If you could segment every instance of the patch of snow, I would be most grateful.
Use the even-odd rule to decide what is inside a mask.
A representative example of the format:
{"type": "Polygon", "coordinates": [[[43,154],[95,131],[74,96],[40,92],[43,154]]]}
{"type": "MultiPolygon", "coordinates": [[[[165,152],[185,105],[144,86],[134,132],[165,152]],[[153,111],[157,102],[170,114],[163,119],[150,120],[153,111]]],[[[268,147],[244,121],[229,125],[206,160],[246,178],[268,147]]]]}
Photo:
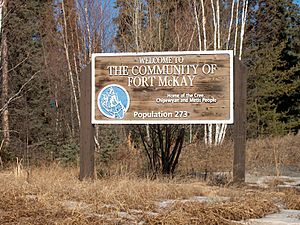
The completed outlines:
{"type": "Polygon", "coordinates": [[[163,209],[168,207],[176,202],[176,200],[164,200],[157,203],[157,204],[159,208],[163,209]]]}
{"type": "Polygon", "coordinates": [[[268,188],[272,182],[274,180],[278,180],[283,182],[283,184],[276,185],[278,186],[276,187],[287,188],[295,188],[300,189],[300,177],[286,176],[255,176],[247,174],[246,177],[246,182],[251,186],[256,186],[264,188],[268,188]]]}
{"type": "Polygon", "coordinates": [[[150,216],[155,216],[160,215],[158,213],[150,211],[146,211],[134,209],[128,211],[131,213],[136,214],[148,214],[150,216]]]}
{"type": "Polygon", "coordinates": [[[132,215],[129,214],[129,213],[122,211],[117,213],[118,217],[125,219],[131,220],[135,221],[137,218],[132,215]]]}
{"type": "Polygon", "coordinates": [[[164,200],[157,203],[157,204],[160,209],[164,209],[176,203],[184,203],[193,202],[206,203],[210,203],[208,204],[219,202],[228,201],[231,199],[228,197],[222,197],[218,196],[214,197],[202,196],[194,196],[192,197],[187,199],[179,200],[164,200]]]}
{"type": "Polygon", "coordinates": [[[300,210],[282,210],[281,212],[273,214],[271,214],[259,219],[250,219],[246,221],[239,222],[239,224],[250,225],[300,225],[300,210]]]}
{"type": "MultiPolygon", "coordinates": [[[[149,211],[145,211],[133,209],[128,211],[129,212],[121,211],[116,211],[104,214],[94,213],[91,212],[92,206],[83,202],[72,201],[68,200],[69,201],[63,201],[62,206],[69,210],[73,211],[77,210],[84,213],[89,216],[91,217],[95,217],[108,220],[109,221],[113,221],[118,219],[124,219],[130,221],[138,221],[138,215],[141,214],[147,214],[151,216],[156,216],[159,214],[154,212],[149,211]]],[[[105,204],[101,207],[104,208],[115,209],[117,208],[112,205],[108,204],[105,204]]],[[[143,221],[141,221],[141,224],[143,224],[143,221]]]]}
{"type": "Polygon", "coordinates": [[[62,204],[66,209],[74,211],[74,210],[78,210],[86,212],[88,212],[90,208],[90,205],[87,204],[83,202],[71,201],[64,201],[62,204]]]}

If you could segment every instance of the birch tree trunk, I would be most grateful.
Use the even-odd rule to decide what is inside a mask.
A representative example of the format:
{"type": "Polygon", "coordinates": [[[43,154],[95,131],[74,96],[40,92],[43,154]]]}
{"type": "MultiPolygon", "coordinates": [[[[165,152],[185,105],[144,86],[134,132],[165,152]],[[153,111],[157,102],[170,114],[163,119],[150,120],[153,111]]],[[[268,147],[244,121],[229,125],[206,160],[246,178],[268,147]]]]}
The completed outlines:
{"type": "Polygon", "coordinates": [[[191,123],[189,126],[189,143],[192,143],[193,137],[193,128],[191,123]]]}
{"type": "Polygon", "coordinates": [[[239,0],[237,0],[236,16],[236,21],[235,30],[235,34],[234,49],[234,55],[238,54],[237,53],[237,43],[238,31],[239,15],[239,0]]]}
{"type": "Polygon", "coordinates": [[[193,1],[194,15],[196,24],[198,33],[198,39],[199,47],[199,51],[203,50],[202,49],[201,33],[200,29],[200,25],[199,21],[198,16],[196,5],[196,0],[193,1]]]}
{"type": "Polygon", "coordinates": [[[189,51],[191,46],[192,42],[193,41],[196,28],[196,25],[195,25],[192,33],[191,36],[188,47],[187,46],[187,51],[189,51]]]}
{"type": "Polygon", "coordinates": [[[230,22],[229,26],[228,35],[226,47],[227,51],[229,48],[229,46],[231,37],[231,33],[233,22],[234,12],[235,0],[232,0],[232,4],[231,13],[230,22]]]}
{"type": "Polygon", "coordinates": [[[240,37],[240,43],[239,60],[243,59],[242,58],[243,46],[243,42],[245,30],[246,21],[247,17],[248,5],[248,0],[244,0],[243,9],[241,30],[240,37]]]}
{"type": "Polygon", "coordinates": [[[203,29],[204,45],[204,51],[208,50],[207,49],[207,43],[206,28],[206,20],[205,11],[204,4],[203,0],[201,0],[202,14],[202,23],[203,29]]]}
{"type": "Polygon", "coordinates": [[[75,109],[78,121],[79,126],[80,128],[80,116],[79,112],[78,101],[75,88],[73,74],[71,64],[70,55],[69,57],[68,40],[67,25],[65,9],[64,4],[64,0],[62,2],[62,10],[63,14],[64,28],[62,33],[63,37],[63,43],[65,51],[66,59],[67,61],[69,78],[71,83],[72,92],[74,100],[75,109]]]}
{"type": "Polygon", "coordinates": [[[138,32],[139,28],[138,24],[139,20],[138,22],[139,12],[139,0],[135,0],[135,6],[134,17],[133,21],[134,25],[135,38],[136,52],[139,52],[139,42],[138,38],[140,36],[138,35],[139,31],[138,32]]]}
{"type": "Polygon", "coordinates": [[[220,131],[220,124],[216,124],[215,140],[215,141],[214,145],[217,146],[219,145],[219,141],[220,131]]]}
{"type": "MultiPolygon", "coordinates": [[[[195,21],[197,29],[198,35],[199,52],[200,51],[202,50],[202,48],[201,33],[199,20],[198,15],[196,3],[196,0],[193,1],[194,15],[195,21]]],[[[206,50],[206,41],[205,24],[205,20],[203,20],[204,39],[204,50],[206,50]]],[[[190,124],[189,130],[190,140],[190,144],[192,141],[192,124],[190,124]]],[[[204,15],[203,0],[202,1],[202,18],[204,17],[205,19],[204,15]]]]}
{"type": "Polygon", "coordinates": [[[76,6],[75,8],[77,12],[76,13],[77,16],[76,17],[75,31],[76,37],[77,57],[78,55],[79,68],[82,68],[82,51],[80,46],[79,33],[80,25],[82,22],[81,14],[79,10],[79,6],[80,6],[78,2],[78,0],[75,0],[75,6],[76,6]]]}
{"type": "Polygon", "coordinates": [[[70,95],[70,111],[71,127],[71,137],[74,138],[75,134],[75,126],[73,118],[74,112],[73,106],[73,102],[74,100],[72,95],[70,95]]]}
{"type": "Polygon", "coordinates": [[[204,142],[206,147],[208,145],[208,141],[207,130],[207,126],[209,125],[205,124],[204,127],[204,142]]]}
{"type": "MultiPolygon", "coordinates": [[[[0,29],[2,30],[2,41],[1,45],[2,49],[2,105],[5,105],[8,100],[9,81],[8,60],[8,52],[7,33],[7,29],[0,29]]],[[[5,107],[2,116],[2,120],[3,140],[3,148],[6,149],[9,147],[10,143],[10,133],[9,114],[8,107],[5,107]]],[[[2,12],[1,17],[1,23],[2,21],[2,15],[6,15],[7,13],[7,0],[3,0],[2,4],[1,5],[2,12]]],[[[2,28],[2,22],[1,24],[1,28],[2,28]]]]}
{"type": "MultiPolygon", "coordinates": [[[[84,62],[88,62],[89,61],[88,52],[87,48],[84,48],[83,50],[84,58],[84,62]]],[[[82,43],[84,47],[86,44],[86,35],[83,35],[83,43],[82,43]]]]}
{"type": "MultiPolygon", "coordinates": [[[[221,36],[220,31],[221,33],[220,28],[220,9],[219,0],[216,0],[216,5],[217,11],[216,15],[217,25],[217,48],[220,49],[221,49],[221,36]]],[[[219,145],[219,142],[218,142],[220,134],[220,128],[221,124],[216,124],[215,135],[215,146],[219,145]]]]}
{"type": "Polygon", "coordinates": [[[148,123],[146,126],[146,137],[149,142],[150,139],[150,129],[149,131],[150,128],[148,123]]]}
{"type": "Polygon", "coordinates": [[[88,60],[90,60],[92,48],[92,39],[90,29],[89,17],[88,10],[88,2],[89,1],[85,0],[84,3],[85,19],[86,29],[88,41],[88,60]]]}
{"type": "Polygon", "coordinates": [[[3,14],[2,16],[4,1],[2,0],[0,2],[0,34],[2,34],[2,20],[3,14]]]}
{"type": "Polygon", "coordinates": [[[220,49],[221,47],[221,41],[220,26],[220,9],[219,0],[216,0],[217,14],[216,13],[217,23],[217,48],[220,49]]]}
{"type": "Polygon", "coordinates": [[[161,19],[159,19],[158,28],[158,33],[159,39],[158,37],[159,45],[159,50],[162,51],[162,43],[161,38],[162,40],[161,27],[161,19]]]}
{"type": "Polygon", "coordinates": [[[214,50],[218,49],[217,48],[217,25],[216,16],[214,4],[213,0],[211,0],[211,4],[213,16],[214,32],[214,50]]]}
{"type": "MultiPolygon", "coordinates": [[[[82,59],[82,51],[80,47],[80,41],[79,37],[78,26],[75,26],[76,37],[77,51],[78,60],[79,64],[79,68],[82,69],[83,60],[82,59]]],[[[80,20],[80,17],[77,18],[80,20]]]]}
{"type": "MultiPolygon", "coordinates": [[[[202,14],[202,25],[203,29],[204,45],[204,51],[208,50],[207,49],[207,43],[206,26],[206,18],[205,13],[204,2],[203,0],[199,1],[201,2],[202,14]]],[[[208,135],[207,126],[205,123],[204,128],[204,140],[206,146],[208,143],[208,135]]]]}
{"type": "MultiPolygon", "coordinates": [[[[76,75],[77,87],[79,97],[80,99],[80,86],[79,73],[77,60],[76,55],[75,47],[73,47],[72,53],[73,55],[73,59],[75,74],[76,75]]],[[[71,38],[73,46],[74,46],[75,46],[75,42],[73,30],[71,30],[71,38]]],[[[74,28],[75,29],[76,29],[75,26],[76,28],[76,23],[75,21],[74,28]]]]}
{"type": "Polygon", "coordinates": [[[212,137],[213,129],[212,124],[208,124],[208,135],[209,133],[208,138],[208,142],[210,148],[212,145],[212,137]]]}
{"type": "Polygon", "coordinates": [[[224,141],[226,133],[227,128],[227,124],[222,124],[222,129],[220,137],[220,143],[219,141],[220,145],[224,142],[224,141]]]}
{"type": "MultiPolygon", "coordinates": [[[[214,32],[214,50],[217,50],[217,46],[219,49],[219,40],[218,42],[219,34],[219,27],[218,22],[220,21],[216,18],[216,14],[213,0],[211,0],[212,14],[213,18],[214,32]]],[[[212,124],[208,124],[208,135],[207,133],[208,139],[208,144],[211,148],[212,145],[213,135],[213,126],[212,124]]]]}
{"type": "MultiPolygon", "coordinates": [[[[242,33],[243,25],[245,13],[245,4],[246,0],[243,0],[243,2],[241,6],[242,9],[241,22],[240,37],[240,49],[242,45],[241,46],[241,41],[242,33]]],[[[240,51],[239,54],[240,56],[240,51]]]]}

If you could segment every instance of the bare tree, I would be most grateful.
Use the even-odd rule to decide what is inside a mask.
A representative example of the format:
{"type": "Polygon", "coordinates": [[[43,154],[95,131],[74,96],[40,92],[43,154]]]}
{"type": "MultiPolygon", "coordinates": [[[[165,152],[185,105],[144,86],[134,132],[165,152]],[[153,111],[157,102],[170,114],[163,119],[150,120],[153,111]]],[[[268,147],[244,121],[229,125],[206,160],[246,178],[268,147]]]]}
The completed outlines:
{"type": "Polygon", "coordinates": [[[232,27],[233,23],[234,13],[235,0],[232,0],[231,14],[230,19],[228,34],[227,42],[226,47],[227,51],[229,48],[229,47],[231,36],[232,27]]]}
{"type": "MultiPolygon", "coordinates": [[[[232,0],[231,9],[228,13],[229,17],[229,27],[226,25],[222,26],[221,21],[226,21],[227,21],[227,13],[224,13],[224,4],[222,5],[219,0],[210,0],[211,6],[210,11],[210,15],[212,18],[212,26],[210,36],[212,40],[214,50],[221,49],[222,43],[221,39],[222,39],[223,34],[227,33],[225,29],[228,29],[227,40],[224,36],[225,44],[226,49],[230,49],[230,43],[232,38],[233,45],[234,55],[239,55],[239,59],[241,59],[243,47],[243,42],[245,30],[246,20],[247,18],[248,0],[243,0],[242,9],[242,13],[240,13],[240,0],[232,0]],[[235,25],[234,29],[233,29],[234,15],[235,11],[235,25]],[[231,36],[232,31],[236,32],[233,38],[231,36]],[[225,28],[224,30],[221,28],[225,28]]],[[[207,145],[212,146],[212,141],[214,138],[214,145],[218,145],[222,144],[226,134],[227,124],[216,124],[214,130],[214,126],[210,125],[204,125],[204,140],[207,145]],[[213,137],[213,131],[215,132],[213,137]]],[[[202,20],[202,25],[206,20],[206,18],[202,20]]]]}
{"type": "Polygon", "coordinates": [[[4,0],[1,0],[0,3],[0,34],[2,34],[2,24],[3,12],[4,0]]]}
{"type": "Polygon", "coordinates": [[[88,41],[88,52],[89,54],[88,53],[89,59],[92,53],[92,40],[90,26],[89,9],[88,7],[89,1],[84,1],[84,9],[85,15],[84,13],[85,19],[86,29],[86,33],[88,41]]]}
{"type": "Polygon", "coordinates": [[[203,0],[199,1],[201,2],[202,14],[202,24],[203,28],[204,44],[204,51],[208,50],[207,49],[207,42],[206,27],[206,20],[205,11],[204,4],[203,0]]]}
{"type": "MultiPolygon", "coordinates": [[[[3,23],[2,16],[3,14],[6,18],[7,12],[7,0],[3,0],[1,3],[1,8],[2,12],[1,17],[2,25],[1,23],[2,33],[2,41],[1,45],[2,53],[2,94],[2,107],[3,105],[4,107],[8,100],[9,96],[9,81],[8,60],[8,46],[7,33],[7,29],[3,28],[3,23]]],[[[3,138],[4,142],[3,147],[5,149],[9,147],[10,141],[10,135],[9,116],[9,112],[8,107],[5,107],[2,114],[2,126],[3,138]]]]}
{"type": "MultiPolygon", "coordinates": [[[[122,6],[122,17],[118,18],[122,22],[120,31],[123,32],[118,39],[122,44],[119,45],[122,51],[136,51],[136,49],[148,51],[181,50],[187,50],[230,49],[232,42],[232,47],[236,54],[238,54],[238,50],[242,50],[241,45],[243,44],[241,40],[239,31],[242,26],[242,21],[246,22],[245,15],[240,13],[240,5],[239,0],[232,0],[228,2],[217,0],[191,0],[186,2],[170,1],[166,3],[162,1],[157,2],[153,0],[144,1],[136,0],[124,1],[120,0],[118,4],[122,6]],[[188,4],[183,9],[179,8],[184,4],[188,4]],[[236,35],[232,35],[235,31],[236,35]]],[[[221,144],[225,137],[227,124],[210,124],[204,126],[204,141],[209,146],[221,144]]],[[[190,125],[189,129],[190,137],[190,142],[192,139],[194,127],[190,125]]],[[[245,3],[244,11],[245,13],[247,8],[245,3]]]]}
{"type": "Polygon", "coordinates": [[[213,31],[214,35],[213,36],[214,50],[217,50],[217,36],[218,26],[216,16],[214,4],[213,0],[211,0],[212,14],[213,23],[214,27],[214,33],[213,31]]]}
{"type": "Polygon", "coordinates": [[[221,47],[221,37],[220,22],[220,5],[219,0],[216,0],[216,5],[217,11],[216,15],[217,23],[217,35],[218,33],[217,41],[218,39],[217,44],[217,48],[220,49],[221,47]]]}
{"type": "Polygon", "coordinates": [[[142,141],[143,146],[147,156],[149,168],[155,174],[160,173],[164,175],[173,175],[178,164],[184,140],[185,130],[184,126],[164,125],[153,125],[149,126],[150,135],[150,139],[145,139],[145,130],[141,130],[144,127],[136,125],[134,130],[137,131],[142,141]]]}
{"type": "Polygon", "coordinates": [[[242,20],[240,36],[240,45],[239,58],[241,61],[242,57],[243,47],[243,42],[245,30],[246,21],[247,17],[248,5],[248,0],[244,0],[243,3],[242,20]]]}
{"type": "Polygon", "coordinates": [[[236,14],[236,18],[235,31],[234,47],[234,55],[238,54],[237,53],[237,48],[238,46],[237,47],[238,42],[237,44],[238,39],[238,35],[239,19],[239,2],[241,1],[237,0],[236,14]]]}
{"type": "MultiPolygon", "coordinates": [[[[67,28],[68,30],[66,15],[65,5],[64,0],[62,2],[63,24],[63,30],[62,34],[63,38],[63,43],[66,57],[68,68],[69,79],[70,79],[72,93],[74,100],[75,109],[79,126],[80,128],[80,118],[78,102],[75,85],[74,82],[74,78],[71,65],[71,61],[69,53],[69,46],[68,35],[67,28]]],[[[72,106],[71,107],[72,109],[72,106]]]]}
{"type": "Polygon", "coordinates": [[[138,52],[140,51],[139,40],[139,11],[140,5],[139,0],[135,0],[134,3],[134,9],[135,7],[133,19],[134,35],[135,39],[136,51],[138,52]]]}
{"type": "Polygon", "coordinates": [[[200,29],[200,25],[198,17],[197,7],[196,4],[196,0],[194,0],[193,3],[194,12],[194,16],[197,28],[198,34],[198,35],[199,51],[203,50],[202,49],[201,32],[200,29]]]}

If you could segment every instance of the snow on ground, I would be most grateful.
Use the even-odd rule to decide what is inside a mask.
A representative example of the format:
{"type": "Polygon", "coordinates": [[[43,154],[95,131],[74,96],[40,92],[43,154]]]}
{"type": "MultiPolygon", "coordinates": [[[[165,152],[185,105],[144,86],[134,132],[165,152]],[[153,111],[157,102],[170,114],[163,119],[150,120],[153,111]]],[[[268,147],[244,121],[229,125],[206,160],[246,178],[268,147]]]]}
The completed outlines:
{"type": "MultiPolygon", "coordinates": [[[[300,225],[300,210],[286,210],[282,209],[279,213],[271,214],[259,219],[252,219],[245,221],[239,222],[240,224],[249,225],[300,225]]],[[[297,176],[258,176],[246,174],[246,181],[250,186],[254,186],[264,188],[268,188],[275,181],[280,181],[277,185],[278,188],[292,188],[300,190],[300,178],[298,172],[297,176]]]]}
{"type": "Polygon", "coordinates": [[[182,203],[192,202],[209,203],[214,203],[218,202],[229,201],[230,199],[229,197],[213,196],[215,197],[201,196],[194,196],[192,197],[187,199],[179,200],[164,200],[157,203],[157,204],[160,209],[164,209],[174,204],[179,202],[182,203]]]}
{"type": "Polygon", "coordinates": [[[284,176],[257,176],[249,175],[250,174],[246,175],[246,182],[251,186],[256,186],[264,188],[268,188],[273,181],[277,180],[282,182],[282,184],[278,184],[277,187],[282,188],[295,188],[300,190],[300,177],[284,176]]]}
{"type": "MultiPolygon", "coordinates": [[[[253,219],[242,221],[236,222],[243,225],[300,225],[300,210],[286,210],[282,209],[279,213],[271,214],[259,219],[253,219]]],[[[300,190],[300,177],[284,176],[264,176],[246,175],[246,181],[250,186],[254,186],[258,187],[267,188],[271,185],[274,180],[281,181],[276,187],[289,188],[296,188],[300,190]]],[[[159,214],[156,212],[143,212],[142,210],[138,210],[132,209],[127,212],[123,211],[119,211],[117,214],[113,213],[106,214],[102,215],[102,214],[89,213],[90,205],[84,203],[73,201],[65,201],[62,205],[66,208],[73,210],[79,210],[94,216],[111,219],[117,215],[120,218],[126,219],[130,221],[138,221],[138,215],[145,213],[149,215],[154,216],[159,214]]],[[[158,201],[156,204],[159,210],[164,210],[169,207],[176,203],[197,202],[212,204],[211,203],[230,201],[230,197],[216,196],[212,197],[204,196],[194,196],[187,199],[169,199],[158,201]]],[[[110,208],[115,208],[111,205],[106,205],[103,207],[110,208]]],[[[138,224],[142,224],[145,222],[142,221],[138,224]]]]}
{"type": "Polygon", "coordinates": [[[300,225],[300,210],[282,210],[281,212],[273,214],[268,215],[265,217],[258,219],[254,219],[246,220],[248,221],[239,222],[240,224],[249,225],[300,225]]]}

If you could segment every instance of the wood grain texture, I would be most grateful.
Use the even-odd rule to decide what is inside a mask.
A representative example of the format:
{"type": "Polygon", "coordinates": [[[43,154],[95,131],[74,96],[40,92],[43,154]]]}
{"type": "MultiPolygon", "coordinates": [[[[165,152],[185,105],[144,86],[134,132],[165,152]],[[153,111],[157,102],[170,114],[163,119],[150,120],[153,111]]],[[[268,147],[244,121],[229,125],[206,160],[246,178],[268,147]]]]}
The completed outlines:
{"type": "Polygon", "coordinates": [[[235,119],[233,137],[234,135],[234,148],[233,171],[233,183],[243,183],[245,180],[245,163],[246,141],[246,123],[247,119],[246,112],[247,85],[247,71],[245,66],[235,57],[234,64],[234,87],[235,85],[234,92],[234,117],[235,119]]]}
{"type": "MultiPolygon", "coordinates": [[[[145,118],[145,124],[147,120],[195,120],[199,121],[204,120],[230,120],[230,54],[224,54],[200,55],[194,54],[192,55],[176,55],[176,57],[182,56],[185,61],[181,64],[177,63],[165,64],[145,64],[140,63],[139,58],[144,56],[107,56],[103,57],[99,56],[95,58],[95,72],[94,76],[95,82],[94,104],[95,104],[94,110],[95,119],[99,121],[116,120],[105,117],[100,111],[97,104],[100,91],[106,86],[112,84],[118,84],[126,89],[130,97],[130,106],[125,116],[122,120],[124,121],[141,120],[138,118],[134,117],[134,112],[164,112],[187,111],[190,115],[185,118],[145,118]],[[195,76],[192,87],[188,86],[183,86],[179,87],[173,86],[158,86],[158,77],[161,76],[163,80],[166,75],[144,75],[147,76],[155,76],[154,85],[151,87],[137,86],[139,87],[128,86],[128,77],[135,77],[129,73],[129,76],[110,76],[108,66],[128,66],[129,72],[135,66],[145,66],[160,65],[199,65],[195,75],[191,69],[189,74],[195,76]],[[203,94],[205,98],[214,98],[218,101],[212,104],[206,103],[169,103],[161,104],[156,102],[158,98],[163,98],[167,99],[167,94],[182,94],[180,93],[203,94]],[[203,64],[215,64],[219,67],[214,73],[207,75],[203,73],[202,68],[203,64]]],[[[177,75],[180,80],[182,76],[186,77],[186,75],[177,75]]],[[[166,56],[175,57],[175,55],[163,55],[166,56]]],[[[156,57],[147,55],[146,57],[156,57]]]]}
{"type": "Polygon", "coordinates": [[[94,177],[94,127],[91,123],[91,111],[90,113],[91,105],[91,65],[87,65],[87,67],[81,72],[80,77],[81,98],[80,99],[80,117],[81,121],[80,134],[80,173],[79,180],[89,179],[93,179],[94,177]]]}

